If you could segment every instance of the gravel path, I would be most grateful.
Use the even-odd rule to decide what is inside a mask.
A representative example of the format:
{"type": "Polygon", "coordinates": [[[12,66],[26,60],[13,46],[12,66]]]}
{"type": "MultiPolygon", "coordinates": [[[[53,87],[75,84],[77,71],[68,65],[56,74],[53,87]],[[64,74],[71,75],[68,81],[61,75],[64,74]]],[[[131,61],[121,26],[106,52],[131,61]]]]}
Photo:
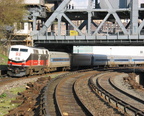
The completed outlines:
{"type": "MultiPolygon", "coordinates": [[[[17,78],[16,80],[16,78],[13,80],[6,82],[0,82],[0,94],[1,94],[6,90],[8,90],[15,87],[22,86],[26,86],[26,84],[30,82],[34,82],[38,80],[40,78],[44,76],[35,76],[37,77],[29,78],[30,77],[24,78],[17,78]]],[[[62,72],[63,73],[58,73],[48,74],[46,75],[53,77],[64,73],[62,72]]]]}
{"type": "Polygon", "coordinates": [[[41,77],[39,77],[35,78],[31,78],[23,79],[15,81],[16,80],[11,81],[11,83],[4,84],[0,85],[0,94],[1,94],[6,90],[8,90],[15,87],[22,86],[26,86],[27,83],[36,81],[39,80],[37,79],[41,77]]]}

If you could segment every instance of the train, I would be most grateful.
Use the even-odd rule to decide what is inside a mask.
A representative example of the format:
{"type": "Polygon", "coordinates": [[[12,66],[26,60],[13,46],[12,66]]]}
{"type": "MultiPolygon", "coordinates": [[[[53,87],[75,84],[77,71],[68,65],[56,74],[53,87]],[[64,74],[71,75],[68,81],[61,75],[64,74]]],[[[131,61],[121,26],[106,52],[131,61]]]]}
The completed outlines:
{"type": "Polygon", "coordinates": [[[58,52],[48,51],[47,49],[41,48],[29,47],[22,45],[15,45],[11,46],[8,58],[8,69],[7,74],[11,76],[22,76],[27,75],[40,74],[49,72],[57,70],[58,68],[62,68],[62,70],[70,69],[70,55],[68,53],[62,52],[58,52]]]}
{"type": "Polygon", "coordinates": [[[80,68],[99,67],[106,67],[133,66],[137,65],[140,66],[144,65],[144,57],[142,56],[121,55],[116,55],[96,54],[78,54],[76,53],[72,54],[64,52],[50,51],[48,49],[42,48],[30,47],[22,45],[12,45],[10,48],[9,52],[8,61],[8,67],[7,74],[10,76],[14,76],[18,77],[30,75],[47,73],[52,71],[61,70],[65,71],[66,70],[71,70],[80,68]]]}

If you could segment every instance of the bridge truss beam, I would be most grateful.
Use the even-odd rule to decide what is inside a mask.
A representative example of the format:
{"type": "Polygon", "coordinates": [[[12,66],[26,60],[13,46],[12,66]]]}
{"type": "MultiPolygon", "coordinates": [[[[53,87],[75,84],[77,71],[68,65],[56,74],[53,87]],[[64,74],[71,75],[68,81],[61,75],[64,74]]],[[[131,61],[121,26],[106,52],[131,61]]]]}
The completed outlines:
{"type": "Polygon", "coordinates": [[[111,3],[107,0],[103,0],[107,7],[104,9],[94,6],[99,6],[97,5],[93,6],[92,0],[89,0],[89,3],[87,8],[81,9],[73,7],[73,6],[69,7],[70,5],[70,1],[72,0],[63,0],[63,1],[59,6],[47,19],[40,31],[33,31],[33,38],[35,43],[57,43],[74,44],[72,45],[79,44],[85,44],[89,45],[93,44],[95,45],[98,43],[103,43],[109,45],[109,43],[111,43],[121,45],[128,43],[131,45],[131,43],[140,43],[137,45],[143,45],[144,37],[143,29],[144,25],[143,15],[142,14],[144,13],[144,9],[138,7],[138,0],[131,0],[130,5],[131,3],[130,7],[115,9],[111,3]],[[53,30],[52,26],[55,26],[55,29],[53,30]],[[127,22],[123,22],[123,20],[127,20],[127,22]],[[98,21],[101,20],[100,24],[98,21]],[[71,27],[72,29],[69,28],[71,27]]]}

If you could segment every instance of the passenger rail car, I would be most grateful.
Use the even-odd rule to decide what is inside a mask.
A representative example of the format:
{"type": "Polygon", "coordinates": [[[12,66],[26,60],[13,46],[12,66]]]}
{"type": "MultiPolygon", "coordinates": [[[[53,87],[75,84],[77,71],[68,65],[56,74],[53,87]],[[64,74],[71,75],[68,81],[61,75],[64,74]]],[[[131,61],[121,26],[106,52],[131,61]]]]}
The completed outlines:
{"type": "Polygon", "coordinates": [[[132,66],[139,65],[137,66],[144,65],[144,56],[133,56],[129,55],[131,56],[125,55],[94,55],[93,58],[94,58],[93,61],[93,65],[96,66],[103,66],[114,67],[118,67],[123,66],[121,67],[128,66],[132,66]]]}
{"type": "Polygon", "coordinates": [[[72,54],[72,58],[71,65],[74,69],[75,66],[76,68],[83,67],[89,67],[93,65],[93,59],[92,61],[93,55],[94,54],[72,54]]]}
{"type": "Polygon", "coordinates": [[[129,55],[131,56],[127,55],[112,55],[96,54],[73,54],[72,57],[72,65],[73,69],[75,67],[86,67],[84,66],[89,67],[119,67],[134,66],[141,66],[143,65],[144,67],[144,56],[133,56],[129,55]]]}
{"type": "Polygon", "coordinates": [[[8,63],[8,69],[7,74],[11,76],[22,76],[27,75],[40,74],[52,71],[57,70],[57,68],[60,68],[64,70],[69,69],[70,69],[70,58],[69,54],[62,52],[51,52],[46,49],[42,48],[37,48],[29,47],[21,45],[13,45],[15,46],[11,46],[9,54],[8,63]]]}
{"type": "MultiPolygon", "coordinates": [[[[71,57],[70,59],[70,54],[63,52],[57,52],[49,51],[49,63],[48,67],[50,67],[47,69],[57,70],[57,69],[64,70],[69,70],[70,68],[70,61],[71,57]]],[[[47,72],[52,71],[50,70],[47,72]]]]}

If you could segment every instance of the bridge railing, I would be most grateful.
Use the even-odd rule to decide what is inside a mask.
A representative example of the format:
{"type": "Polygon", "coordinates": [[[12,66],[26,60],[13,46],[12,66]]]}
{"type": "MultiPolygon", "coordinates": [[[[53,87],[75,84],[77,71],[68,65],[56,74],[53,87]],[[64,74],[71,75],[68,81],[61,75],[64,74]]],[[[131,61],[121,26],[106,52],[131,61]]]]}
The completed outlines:
{"type": "MultiPolygon", "coordinates": [[[[66,42],[70,40],[71,41],[90,41],[88,40],[93,41],[144,41],[144,33],[140,34],[134,35],[132,35],[128,33],[129,34],[124,34],[121,32],[114,33],[114,34],[109,32],[109,33],[106,32],[100,33],[93,35],[88,35],[88,33],[87,32],[82,35],[81,35],[77,32],[73,30],[72,29],[72,33],[70,30],[65,30],[65,34],[57,35],[57,32],[52,31],[47,33],[45,34],[47,35],[42,35],[38,34],[35,36],[33,36],[34,41],[35,40],[50,41],[48,42],[53,41],[57,41],[62,40],[66,42]]],[[[144,30],[142,31],[144,32],[144,30]]]]}
{"type": "MultiPolygon", "coordinates": [[[[121,29],[117,30],[113,29],[108,29],[108,28],[104,30],[100,30],[99,33],[98,33],[94,35],[93,34],[95,31],[94,30],[90,32],[90,35],[87,30],[83,30],[81,31],[83,35],[82,36],[84,35],[85,36],[89,36],[102,35],[100,36],[104,35],[102,36],[109,35],[110,36],[115,35],[119,36],[120,35],[124,35],[124,34],[121,29]]],[[[50,32],[49,30],[46,34],[46,36],[81,36],[79,33],[78,31],[74,30],[63,30],[60,32],[59,32],[56,30],[51,30],[50,32]]],[[[127,35],[131,35],[130,32],[131,34],[131,30],[129,29],[127,29],[127,35]]],[[[144,35],[144,29],[138,34],[139,35],[144,35]]]]}

